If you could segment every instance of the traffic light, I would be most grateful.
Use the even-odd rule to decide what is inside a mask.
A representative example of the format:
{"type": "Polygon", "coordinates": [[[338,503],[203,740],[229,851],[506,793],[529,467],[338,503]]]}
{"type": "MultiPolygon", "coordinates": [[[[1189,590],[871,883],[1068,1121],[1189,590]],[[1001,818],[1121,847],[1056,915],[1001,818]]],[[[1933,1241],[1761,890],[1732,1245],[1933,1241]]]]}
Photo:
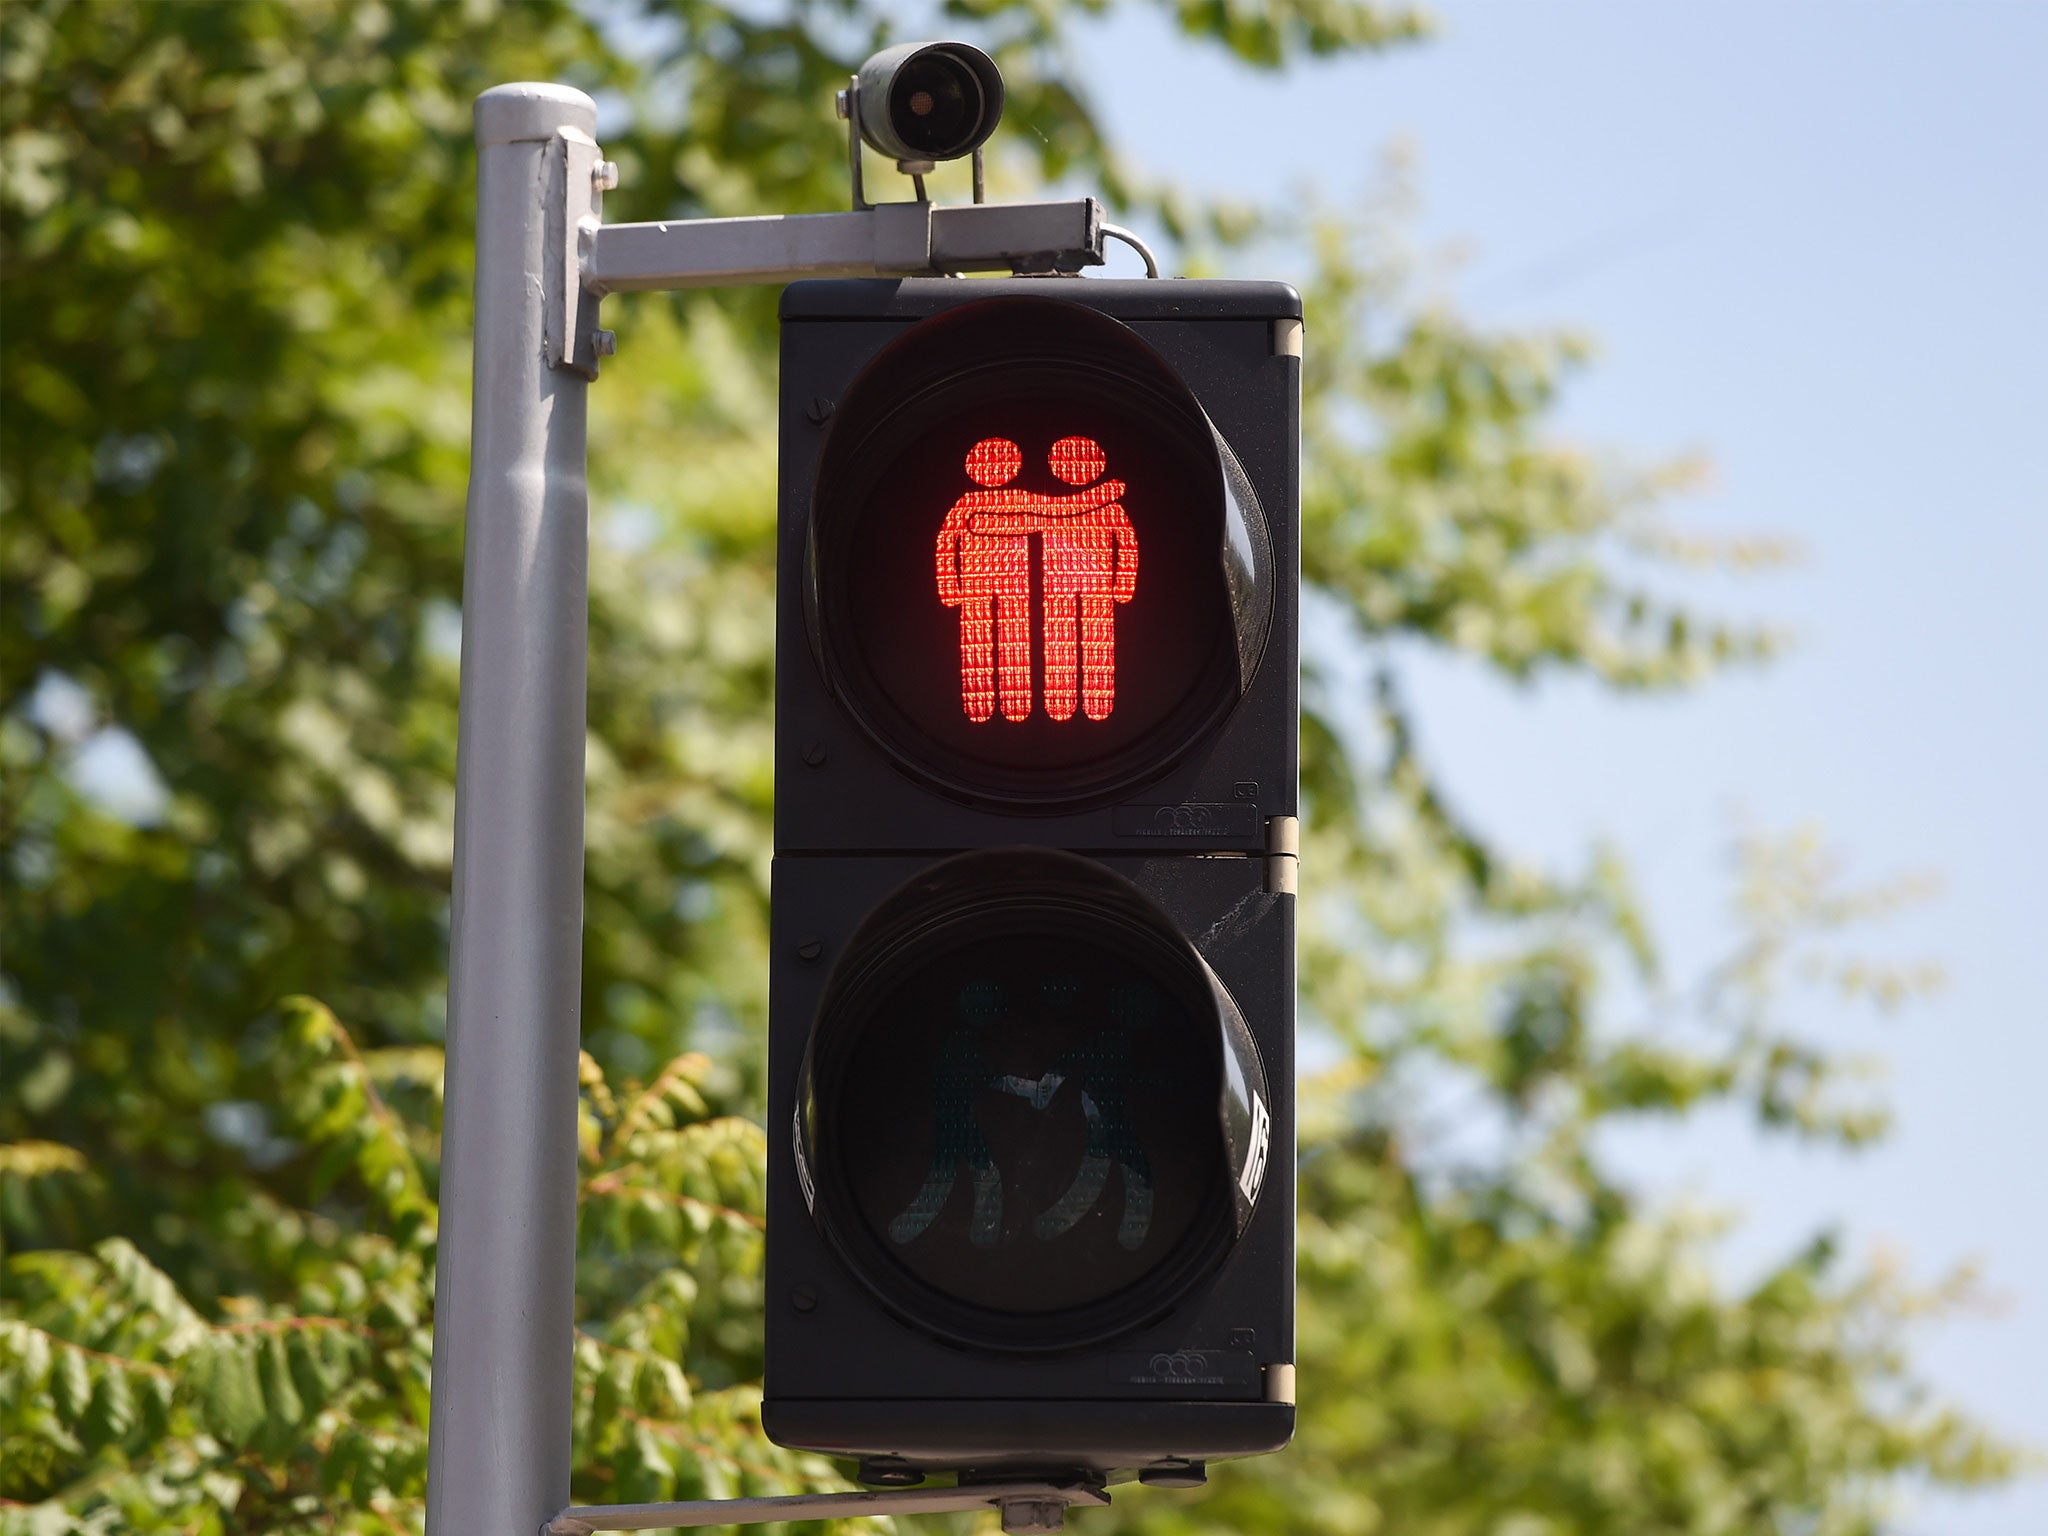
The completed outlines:
{"type": "Polygon", "coordinates": [[[1193,1483],[1207,1460],[1279,1449],[1293,1429],[1294,839],[1297,794],[1299,295],[1278,283],[1046,279],[815,280],[782,297],[780,528],[770,1055],[770,1163],[765,1428],[778,1443],[859,1459],[868,1482],[915,1481],[923,1472],[1125,1474],[1193,1483]]]}

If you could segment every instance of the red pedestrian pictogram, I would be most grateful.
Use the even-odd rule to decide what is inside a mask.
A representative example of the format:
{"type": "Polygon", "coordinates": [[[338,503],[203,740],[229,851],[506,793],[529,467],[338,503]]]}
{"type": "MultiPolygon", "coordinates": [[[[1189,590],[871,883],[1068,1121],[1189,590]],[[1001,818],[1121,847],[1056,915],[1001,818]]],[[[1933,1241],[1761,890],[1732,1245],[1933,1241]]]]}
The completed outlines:
{"type": "Polygon", "coordinates": [[[937,591],[942,602],[960,610],[962,710],[974,721],[986,721],[998,712],[1014,722],[1029,717],[1033,703],[1029,601],[1032,538],[1041,541],[1046,711],[1055,720],[1068,720],[1075,712],[1077,687],[1086,717],[1101,720],[1114,704],[1114,603],[1129,601],[1136,587],[1136,537],[1118,500],[1126,488],[1122,481],[1096,480],[1107,468],[1100,446],[1088,438],[1068,437],[1053,445],[1049,468],[1062,482],[1085,487],[1065,497],[1042,494],[1011,485],[1023,465],[1020,448],[1007,438],[989,438],[975,444],[964,461],[967,476],[983,489],[966,493],[953,504],[937,537],[937,591]]]}
{"type": "Polygon", "coordinates": [[[1124,483],[1097,479],[1106,472],[1106,457],[1096,441],[1074,435],[1055,442],[1048,458],[1052,474],[1064,483],[1087,487],[1069,497],[1034,497],[1026,508],[979,506],[967,523],[971,537],[1038,535],[1041,544],[1042,622],[1046,715],[1057,721],[1071,719],[1078,704],[1086,718],[1102,721],[1113,711],[1115,698],[1114,604],[1130,601],[1135,593],[1138,551],[1135,533],[1120,501],[1124,483]]]}

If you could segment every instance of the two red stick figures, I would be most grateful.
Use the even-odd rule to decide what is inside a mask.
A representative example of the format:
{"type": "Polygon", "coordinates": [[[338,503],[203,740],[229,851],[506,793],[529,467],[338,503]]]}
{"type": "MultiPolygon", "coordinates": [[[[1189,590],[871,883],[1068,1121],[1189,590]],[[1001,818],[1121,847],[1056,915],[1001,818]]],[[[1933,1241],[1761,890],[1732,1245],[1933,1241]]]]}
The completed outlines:
{"type": "Polygon", "coordinates": [[[1048,465],[1058,480],[1084,488],[1061,498],[1013,487],[1023,461],[1020,449],[1009,439],[989,438],[976,443],[965,459],[966,473],[982,489],[964,494],[951,507],[939,534],[936,548],[939,598],[960,611],[962,710],[975,722],[988,720],[999,708],[1005,719],[1023,720],[1033,706],[1029,598],[1032,537],[1040,538],[1046,715],[1067,721],[1079,706],[1088,719],[1104,720],[1113,710],[1115,690],[1114,604],[1132,600],[1137,576],[1137,540],[1119,499],[1126,487],[1122,481],[1100,479],[1107,463],[1099,444],[1085,437],[1066,437],[1052,445],[1048,465]]]}

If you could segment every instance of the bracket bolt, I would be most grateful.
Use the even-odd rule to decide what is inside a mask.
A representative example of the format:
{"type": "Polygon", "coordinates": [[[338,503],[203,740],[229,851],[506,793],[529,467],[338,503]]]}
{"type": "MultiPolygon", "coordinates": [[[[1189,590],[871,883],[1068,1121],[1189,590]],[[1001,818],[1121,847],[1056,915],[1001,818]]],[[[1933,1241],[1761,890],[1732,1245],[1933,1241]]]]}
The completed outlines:
{"type": "Polygon", "coordinates": [[[797,948],[797,956],[805,963],[815,963],[822,955],[824,947],[822,940],[817,938],[810,938],[800,943],[797,948]]]}
{"type": "Polygon", "coordinates": [[[619,185],[619,167],[617,163],[607,160],[602,160],[593,165],[591,173],[594,187],[600,192],[614,190],[619,185]]]}
{"type": "Polygon", "coordinates": [[[593,333],[592,341],[595,355],[602,357],[609,357],[616,354],[617,346],[617,337],[615,332],[609,329],[599,329],[593,333]]]}
{"type": "Polygon", "coordinates": [[[814,768],[822,767],[828,760],[829,753],[825,742],[821,739],[814,739],[807,744],[802,753],[802,761],[808,766],[814,768]]]}
{"type": "Polygon", "coordinates": [[[814,396],[806,407],[806,418],[814,425],[822,426],[834,413],[835,402],[825,396],[814,396]]]}
{"type": "Polygon", "coordinates": [[[1011,1498],[1000,1501],[1002,1529],[1011,1536],[1049,1536],[1064,1529],[1065,1502],[1061,1500],[1011,1498]]]}
{"type": "Polygon", "coordinates": [[[881,1455],[860,1459],[855,1480],[870,1487],[913,1487],[925,1482],[924,1474],[900,1457],[891,1455],[881,1455]]]}

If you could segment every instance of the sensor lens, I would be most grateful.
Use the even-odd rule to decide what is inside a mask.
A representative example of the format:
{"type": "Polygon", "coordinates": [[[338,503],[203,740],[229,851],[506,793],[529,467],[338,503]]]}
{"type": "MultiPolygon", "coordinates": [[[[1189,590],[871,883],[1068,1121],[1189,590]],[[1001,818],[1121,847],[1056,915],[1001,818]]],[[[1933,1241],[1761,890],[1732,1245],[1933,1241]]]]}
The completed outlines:
{"type": "Polygon", "coordinates": [[[898,138],[910,148],[931,159],[950,159],[967,151],[978,141],[984,110],[984,93],[971,67],[951,53],[935,48],[913,56],[899,71],[890,93],[890,122],[898,138]]]}

